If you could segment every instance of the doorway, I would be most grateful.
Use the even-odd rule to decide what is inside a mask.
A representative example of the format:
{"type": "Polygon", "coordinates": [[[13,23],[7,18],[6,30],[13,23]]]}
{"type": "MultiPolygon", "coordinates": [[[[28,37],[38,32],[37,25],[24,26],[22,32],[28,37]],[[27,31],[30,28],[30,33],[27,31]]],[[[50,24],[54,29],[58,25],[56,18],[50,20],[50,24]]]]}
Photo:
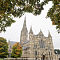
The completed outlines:
{"type": "Polygon", "coordinates": [[[43,55],[41,59],[41,60],[45,60],[45,55],[43,55]]]}

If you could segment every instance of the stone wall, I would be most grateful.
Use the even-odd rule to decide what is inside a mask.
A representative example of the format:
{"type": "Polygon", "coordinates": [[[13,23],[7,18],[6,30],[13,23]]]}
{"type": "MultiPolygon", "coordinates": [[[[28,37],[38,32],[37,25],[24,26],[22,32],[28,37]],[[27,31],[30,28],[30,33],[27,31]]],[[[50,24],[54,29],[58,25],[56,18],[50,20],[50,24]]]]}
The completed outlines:
{"type": "MultiPolygon", "coordinates": [[[[37,60],[34,58],[4,58],[4,60],[37,60]]],[[[40,59],[39,58],[39,60],[40,60],[40,59]]]]}

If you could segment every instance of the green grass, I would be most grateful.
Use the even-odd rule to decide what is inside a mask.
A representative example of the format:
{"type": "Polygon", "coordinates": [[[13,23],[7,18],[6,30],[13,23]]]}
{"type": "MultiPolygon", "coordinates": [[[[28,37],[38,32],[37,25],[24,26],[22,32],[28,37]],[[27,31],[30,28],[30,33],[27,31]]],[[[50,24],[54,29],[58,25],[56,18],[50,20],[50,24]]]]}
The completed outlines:
{"type": "Polygon", "coordinates": [[[0,60],[3,60],[1,57],[0,60]]]}

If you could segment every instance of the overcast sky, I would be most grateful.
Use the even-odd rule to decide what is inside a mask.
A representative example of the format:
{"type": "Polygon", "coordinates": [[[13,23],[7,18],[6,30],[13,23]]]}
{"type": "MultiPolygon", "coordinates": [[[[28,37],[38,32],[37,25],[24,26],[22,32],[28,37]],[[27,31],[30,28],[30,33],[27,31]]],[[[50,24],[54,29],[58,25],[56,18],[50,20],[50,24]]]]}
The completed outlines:
{"type": "Polygon", "coordinates": [[[60,33],[59,35],[56,29],[56,26],[52,25],[52,23],[50,19],[50,18],[45,19],[47,18],[45,18],[50,7],[51,9],[52,5],[52,2],[48,2],[50,3],[44,6],[44,10],[42,11],[41,15],[35,16],[33,14],[29,13],[25,13],[25,15],[24,15],[20,18],[13,18],[17,21],[11,25],[12,26],[7,28],[5,34],[4,32],[0,33],[0,37],[3,37],[7,39],[7,40],[16,41],[20,41],[20,36],[23,25],[25,16],[26,16],[26,23],[28,31],[29,32],[31,25],[32,27],[32,29],[35,35],[37,35],[40,31],[41,29],[45,37],[46,36],[47,38],[49,30],[51,34],[54,47],[55,48],[59,48],[60,50],[60,33]]]}

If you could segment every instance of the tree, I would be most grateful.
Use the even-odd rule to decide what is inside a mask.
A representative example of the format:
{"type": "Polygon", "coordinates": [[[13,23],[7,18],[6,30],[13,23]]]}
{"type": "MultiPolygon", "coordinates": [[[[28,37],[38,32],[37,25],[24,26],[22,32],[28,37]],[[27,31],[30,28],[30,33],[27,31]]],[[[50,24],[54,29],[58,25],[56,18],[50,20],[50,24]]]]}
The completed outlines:
{"type": "Polygon", "coordinates": [[[0,58],[6,58],[8,54],[8,44],[5,38],[1,37],[0,38],[0,58]]]}
{"type": "Polygon", "coordinates": [[[14,44],[12,48],[12,50],[11,57],[16,58],[21,57],[22,53],[22,47],[21,46],[18,42],[14,44]]]}
{"type": "Polygon", "coordinates": [[[47,14],[47,17],[50,17],[51,21],[52,19],[52,24],[58,25],[57,26],[57,28],[60,29],[60,0],[44,0],[44,1],[40,3],[40,0],[0,0],[0,31],[5,31],[6,26],[7,27],[12,25],[11,24],[15,22],[11,16],[16,17],[21,17],[25,12],[29,12],[35,14],[33,15],[41,14],[41,11],[44,10],[43,6],[47,4],[48,4],[49,1],[52,1],[53,5],[49,10],[47,14]]]}
{"type": "Polygon", "coordinates": [[[53,24],[58,26],[56,27],[60,29],[60,1],[58,0],[53,0],[53,4],[52,9],[51,7],[47,14],[48,18],[49,16],[52,21],[52,25],[53,24]]]}
{"type": "Polygon", "coordinates": [[[58,49],[56,49],[54,50],[55,54],[60,54],[60,50],[58,49]]]}

